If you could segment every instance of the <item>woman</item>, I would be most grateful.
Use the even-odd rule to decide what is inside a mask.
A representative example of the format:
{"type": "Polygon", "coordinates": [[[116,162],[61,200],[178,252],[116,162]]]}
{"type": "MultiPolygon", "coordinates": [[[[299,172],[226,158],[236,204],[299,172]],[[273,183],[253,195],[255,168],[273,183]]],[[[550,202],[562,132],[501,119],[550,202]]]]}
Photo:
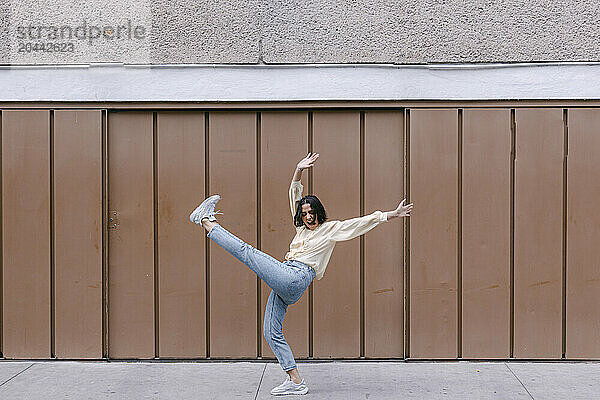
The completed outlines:
{"type": "Polygon", "coordinates": [[[308,393],[308,387],[300,376],[291,350],[282,333],[283,320],[288,306],[297,302],[315,277],[321,280],[336,242],[352,239],[365,233],[381,223],[397,217],[409,216],[412,209],[412,204],[404,205],[404,199],[395,210],[387,212],[376,211],[367,216],[341,221],[328,221],[324,207],[316,196],[309,195],[302,198],[303,187],[300,181],[303,170],[312,167],[320,154],[310,154],[299,162],[294,173],[289,193],[291,212],[296,230],[296,234],[290,245],[290,250],[285,257],[286,261],[281,262],[243,242],[216,223],[214,208],[221,196],[216,195],[209,197],[190,214],[190,221],[203,226],[208,233],[208,237],[250,268],[272,289],[266,305],[263,331],[265,339],[272,349],[282,368],[288,375],[284,383],[270,391],[272,395],[303,394],[308,393]]]}

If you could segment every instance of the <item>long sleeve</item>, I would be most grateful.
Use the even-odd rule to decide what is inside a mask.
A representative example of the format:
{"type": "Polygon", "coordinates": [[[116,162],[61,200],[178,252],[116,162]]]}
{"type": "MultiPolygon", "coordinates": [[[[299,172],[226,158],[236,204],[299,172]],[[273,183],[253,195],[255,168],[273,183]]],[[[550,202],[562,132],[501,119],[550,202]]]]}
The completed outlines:
{"type": "Polygon", "coordinates": [[[330,239],[337,241],[349,240],[366,233],[381,223],[387,221],[387,214],[380,211],[376,211],[373,213],[362,217],[354,218],[342,221],[333,221],[335,224],[331,231],[330,239]]]}
{"type": "Polygon", "coordinates": [[[292,181],[289,191],[289,196],[290,206],[292,218],[294,218],[296,212],[297,202],[302,198],[303,188],[301,181],[292,181]]]}

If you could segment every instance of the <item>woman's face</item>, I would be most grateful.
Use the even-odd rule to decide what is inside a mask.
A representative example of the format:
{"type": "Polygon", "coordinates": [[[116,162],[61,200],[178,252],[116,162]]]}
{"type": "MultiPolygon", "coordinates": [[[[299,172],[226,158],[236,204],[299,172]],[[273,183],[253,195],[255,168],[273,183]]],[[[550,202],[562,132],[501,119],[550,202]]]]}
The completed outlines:
{"type": "Polygon", "coordinates": [[[314,230],[318,225],[317,219],[314,211],[309,203],[307,203],[302,205],[301,218],[304,223],[310,230],[314,230]]]}

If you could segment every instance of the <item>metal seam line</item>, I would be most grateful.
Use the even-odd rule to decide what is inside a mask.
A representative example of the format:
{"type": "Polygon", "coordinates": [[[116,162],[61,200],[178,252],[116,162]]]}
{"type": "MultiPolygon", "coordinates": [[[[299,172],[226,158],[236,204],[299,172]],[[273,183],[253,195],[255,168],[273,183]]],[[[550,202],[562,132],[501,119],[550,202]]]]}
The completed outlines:
{"type": "MultiPolygon", "coordinates": [[[[257,189],[256,194],[257,206],[256,213],[256,246],[258,250],[262,250],[261,229],[261,182],[261,145],[262,115],[260,111],[255,113],[256,123],[256,185],[257,189]]],[[[256,295],[257,329],[256,351],[257,357],[262,357],[262,331],[261,327],[262,291],[262,280],[257,276],[256,279],[256,287],[257,291],[256,295]]]]}
{"type": "Polygon", "coordinates": [[[462,190],[463,182],[462,178],[463,164],[463,109],[457,109],[457,140],[458,144],[457,155],[457,181],[458,185],[457,190],[457,357],[462,359],[463,336],[462,327],[463,317],[462,308],[463,304],[462,297],[463,293],[462,280],[462,209],[462,190]]]}
{"type": "Polygon", "coordinates": [[[54,137],[55,133],[54,126],[54,110],[49,110],[49,185],[50,221],[50,241],[49,245],[50,255],[50,358],[56,358],[55,349],[56,309],[55,277],[56,273],[55,268],[55,208],[54,196],[55,186],[54,161],[54,137]]]}

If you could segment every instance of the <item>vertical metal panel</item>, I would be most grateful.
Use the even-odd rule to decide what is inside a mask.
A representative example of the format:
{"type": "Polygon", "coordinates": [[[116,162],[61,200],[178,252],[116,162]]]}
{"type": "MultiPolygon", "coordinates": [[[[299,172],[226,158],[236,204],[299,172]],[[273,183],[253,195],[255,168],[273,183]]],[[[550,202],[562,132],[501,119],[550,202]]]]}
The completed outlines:
{"type": "Polygon", "coordinates": [[[415,207],[411,216],[410,233],[410,358],[457,358],[457,245],[458,149],[457,110],[423,110],[411,110],[410,119],[410,195],[415,207]]]}
{"type": "Polygon", "coordinates": [[[600,109],[571,109],[568,115],[568,170],[567,188],[568,192],[567,259],[567,288],[566,297],[567,305],[566,358],[600,358],[600,267],[600,245],[600,214],[598,210],[598,199],[600,199],[600,109]]]}
{"type": "MultiPolygon", "coordinates": [[[[365,287],[365,357],[404,357],[403,286],[404,262],[403,233],[404,219],[397,219],[381,225],[365,236],[365,265],[364,269],[365,287]]],[[[376,210],[388,211],[394,209],[404,196],[403,156],[404,152],[404,117],[402,111],[388,112],[373,112],[365,112],[365,197],[364,201],[366,214],[376,210]]]]}
{"type": "MultiPolygon", "coordinates": [[[[257,226],[257,215],[256,128],[256,114],[247,112],[225,113],[216,112],[209,115],[209,178],[210,194],[220,194],[222,198],[218,206],[225,214],[217,219],[223,227],[249,244],[256,246],[257,226]]],[[[210,243],[210,357],[256,357],[257,348],[257,290],[256,275],[245,266],[217,245],[210,243]]]]}
{"type": "MultiPolygon", "coordinates": [[[[351,358],[358,357],[360,352],[360,243],[358,237],[352,241],[337,243],[323,279],[314,283],[314,358],[336,357],[351,358]]],[[[315,112],[313,116],[314,130],[314,151],[322,154],[314,170],[314,191],[322,202],[331,220],[341,220],[360,216],[360,114],[356,112],[315,112]]]]}
{"type": "Polygon", "coordinates": [[[196,358],[206,356],[205,255],[205,232],[203,228],[189,222],[189,214],[204,198],[205,179],[204,146],[205,137],[204,126],[204,113],[190,112],[159,112],[157,117],[158,121],[158,216],[159,324],[159,357],[196,358]]]}
{"type": "Polygon", "coordinates": [[[560,358],[562,351],[561,291],[562,287],[562,200],[563,182],[562,178],[563,166],[563,111],[558,109],[516,109],[515,208],[515,258],[514,262],[515,296],[515,311],[514,356],[520,358],[560,358]]]}
{"type": "Polygon", "coordinates": [[[153,217],[154,213],[153,196],[153,117],[151,112],[115,112],[108,115],[109,191],[109,216],[113,210],[117,213],[117,228],[110,229],[114,221],[108,223],[110,232],[109,237],[109,357],[114,358],[153,358],[155,353],[154,332],[154,236],[153,217]]]}
{"type": "MultiPolygon", "coordinates": [[[[263,112],[261,116],[261,245],[263,251],[279,260],[283,259],[295,234],[292,218],[290,213],[288,195],[289,187],[296,164],[308,151],[308,112],[263,112]]],[[[301,299],[295,304],[289,307],[285,317],[284,334],[296,358],[304,358],[308,356],[308,289],[301,299]]],[[[262,316],[264,319],[264,308],[271,289],[263,282],[262,287],[262,316]]],[[[262,342],[262,357],[275,357],[263,337],[262,342]]],[[[308,187],[308,174],[304,173],[303,180],[306,191],[308,187]]]]}
{"type": "Polygon", "coordinates": [[[92,111],[56,111],[54,117],[54,223],[55,239],[54,243],[55,273],[55,346],[56,358],[102,358],[102,130],[101,111],[92,111]]]}
{"type": "Polygon", "coordinates": [[[510,354],[510,199],[511,127],[510,110],[486,110],[468,109],[463,111],[463,170],[462,199],[463,203],[462,226],[462,254],[463,308],[462,330],[463,338],[463,358],[508,358],[510,354]]]}
{"type": "Polygon", "coordinates": [[[3,286],[3,355],[7,358],[50,358],[50,140],[49,111],[3,111],[2,116],[2,158],[3,286]]]}

